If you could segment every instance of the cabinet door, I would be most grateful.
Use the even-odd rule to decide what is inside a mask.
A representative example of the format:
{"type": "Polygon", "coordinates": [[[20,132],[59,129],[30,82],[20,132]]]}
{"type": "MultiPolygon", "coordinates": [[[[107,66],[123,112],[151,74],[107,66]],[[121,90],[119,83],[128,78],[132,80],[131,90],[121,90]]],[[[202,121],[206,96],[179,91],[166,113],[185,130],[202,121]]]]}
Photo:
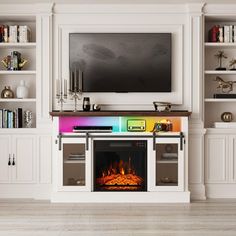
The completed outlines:
{"type": "MultiPolygon", "coordinates": [[[[86,138],[63,138],[62,145],[62,150],[60,151],[59,174],[59,187],[61,190],[72,191],[91,191],[91,159],[90,148],[86,149],[86,138]]],[[[89,142],[89,147],[91,146],[89,142]]],[[[88,141],[91,142],[91,140],[88,141]]]]}
{"type": "Polygon", "coordinates": [[[227,174],[228,158],[227,137],[224,135],[206,135],[205,144],[206,148],[205,149],[206,151],[205,156],[206,160],[205,165],[206,166],[205,171],[205,182],[208,183],[226,183],[227,181],[227,174]]]}
{"type": "Polygon", "coordinates": [[[181,151],[180,142],[180,138],[173,138],[157,138],[156,140],[155,153],[150,161],[150,169],[151,170],[149,177],[149,189],[152,191],[183,191],[184,187],[184,157],[183,153],[184,147],[181,151]]]}
{"type": "Polygon", "coordinates": [[[229,138],[229,182],[231,182],[235,183],[236,181],[236,136],[234,135],[230,135],[229,138]]]}
{"type": "Polygon", "coordinates": [[[10,177],[11,165],[10,166],[12,160],[11,156],[10,143],[10,136],[2,135],[0,135],[0,148],[1,152],[0,157],[0,183],[7,183],[10,181],[10,177]],[[10,160],[10,164],[9,162],[10,160]]]}
{"type": "Polygon", "coordinates": [[[31,135],[20,135],[18,136],[13,136],[12,139],[12,155],[15,163],[12,167],[12,182],[19,183],[34,183],[36,178],[36,167],[35,169],[36,161],[36,137],[31,135]]]}

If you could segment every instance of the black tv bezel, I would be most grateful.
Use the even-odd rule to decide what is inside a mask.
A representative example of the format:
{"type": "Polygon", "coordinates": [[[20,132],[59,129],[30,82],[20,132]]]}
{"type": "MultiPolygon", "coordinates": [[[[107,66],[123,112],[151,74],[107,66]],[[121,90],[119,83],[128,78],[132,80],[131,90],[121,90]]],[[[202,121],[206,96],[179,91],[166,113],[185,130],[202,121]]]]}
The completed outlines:
{"type": "MultiPolygon", "coordinates": [[[[172,33],[170,32],[110,32],[72,32],[74,33],[69,33],[69,67],[70,65],[70,35],[75,34],[162,34],[169,35],[170,37],[170,42],[169,46],[170,50],[170,69],[171,67],[170,76],[170,83],[169,90],[163,91],[159,91],[155,90],[151,91],[139,91],[141,90],[133,91],[122,90],[106,91],[108,90],[102,91],[97,91],[93,90],[93,91],[84,90],[84,87],[82,90],[82,92],[87,93],[171,93],[172,91],[172,33]]],[[[83,85],[81,86],[83,87],[83,85]]]]}

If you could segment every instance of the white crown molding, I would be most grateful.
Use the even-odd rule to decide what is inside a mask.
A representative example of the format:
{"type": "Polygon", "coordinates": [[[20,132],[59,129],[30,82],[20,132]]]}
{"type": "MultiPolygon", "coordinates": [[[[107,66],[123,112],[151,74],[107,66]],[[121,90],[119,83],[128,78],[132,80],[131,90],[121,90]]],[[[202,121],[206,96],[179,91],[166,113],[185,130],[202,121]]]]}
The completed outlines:
{"type": "Polygon", "coordinates": [[[204,8],[204,14],[209,15],[215,15],[213,14],[222,15],[235,15],[236,13],[236,4],[206,4],[204,8]]]}
{"type": "Polygon", "coordinates": [[[101,13],[105,14],[125,13],[123,14],[134,13],[132,14],[138,13],[154,13],[163,14],[174,13],[181,14],[186,13],[186,4],[101,4],[67,4],[55,4],[54,9],[54,13],[59,14],[80,14],[84,14],[88,13],[91,14],[96,13],[101,14],[101,13]]]}
{"type": "Polygon", "coordinates": [[[203,10],[206,3],[202,2],[203,3],[191,3],[187,4],[187,11],[191,14],[197,14],[201,15],[203,14],[203,10]]]}
{"type": "Polygon", "coordinates": [[[44,14],[51,14],[52,12],[53,7],[54,3],[38,3],[34,4],[0,4],[0,15],[34,15],[39,13],[44,14]]]}

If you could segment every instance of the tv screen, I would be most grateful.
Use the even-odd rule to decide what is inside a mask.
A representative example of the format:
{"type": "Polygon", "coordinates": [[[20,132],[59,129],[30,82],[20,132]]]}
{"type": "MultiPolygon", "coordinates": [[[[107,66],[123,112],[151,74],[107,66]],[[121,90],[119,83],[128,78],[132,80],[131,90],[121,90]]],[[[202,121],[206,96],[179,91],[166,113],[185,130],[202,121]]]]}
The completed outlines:
{"type": "Polygon", "coordinates": [[[80,69],[83,73],[83,92],[171,92],[171,33],[70,33],[69,38],[69,62],[71,70],[80,69]]]}

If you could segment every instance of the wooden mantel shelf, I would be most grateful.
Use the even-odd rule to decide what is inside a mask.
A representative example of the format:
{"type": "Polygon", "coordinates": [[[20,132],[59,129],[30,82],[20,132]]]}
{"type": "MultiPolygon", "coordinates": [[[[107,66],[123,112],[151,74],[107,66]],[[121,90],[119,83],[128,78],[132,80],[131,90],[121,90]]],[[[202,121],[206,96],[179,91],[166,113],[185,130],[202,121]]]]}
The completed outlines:
{"type": "Polygon", "coordinates": [[[167,116],[178,117],[182,116],[189,117],[191,114],[192,113],[185,110],[184,111],[178,110],[177,110],[169,112],[165,112],[149,111],[136,111],[134,110],[130,111],[126,111],[118,110],[114,111],[110,110],[111,111],[87,111],[89,112],[79,111],[75,112],[71,111],[62,111],[64,112],[56,111],[50,112],[50,115],[53,116],[161,116],[159,117],[167,116]]]}

